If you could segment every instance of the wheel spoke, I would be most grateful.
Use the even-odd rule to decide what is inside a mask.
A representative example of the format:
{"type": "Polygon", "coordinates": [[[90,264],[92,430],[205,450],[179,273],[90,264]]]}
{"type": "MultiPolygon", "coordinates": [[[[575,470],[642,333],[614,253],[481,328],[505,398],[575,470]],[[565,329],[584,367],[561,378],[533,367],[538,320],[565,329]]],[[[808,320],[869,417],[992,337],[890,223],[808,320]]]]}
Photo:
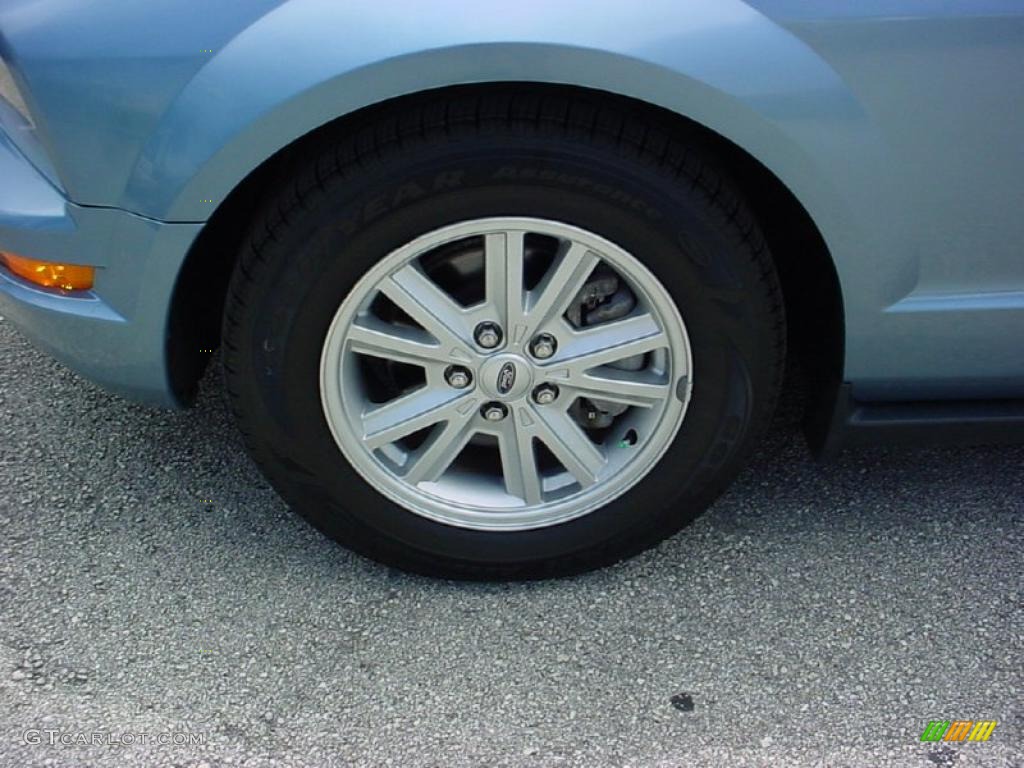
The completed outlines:
{"type": "Polygon", "coordinates": [[[601,368],[599,373],[590,372],[570,371],[568,378],[559,380],[565,382],[565,386],[578,395],[639,407],[653,407],[668,398],[671,392],[669,384],[661,381],[661,376],[648,371],[629,371],[606,368],[601,368]]]}
{"type": "Polygon", "coordinates": [[[539,504],[543,499],[542,481],[537,468],[532,431],[519,421],[520,414],[513,414],[514,418],[509,419],[505,429],[498,436],[500,453],[506,489],[510,495],[523,499],[526,504],[539,504]]]}
{"type": "Polygon", "coordinates": [[[470,343],[471,333],[465,311],[444,291],[418,268],[411,264],[406,266],[382,282],[380,289],[386,296],[418,323],[444,347],[449,350],[462,350],[470,343]]]}
{"type": "Polygon", "coordinates": [[[499,322],[503,325],[509,337],[517,342],[524,331],[524,278],[523,273],[524,239],[525,233],[520,231],[508,231],[486,235],[485,241],[485,265],[486,301],[493,307],[499,322]]]}
{"type": "Polygon", "coordinates": [[[467,393],[432,387],[428,385],[373,409],[363,414],[364,442],[372,451],[427,427],[458,416],[460,408],[470,409],[467,403],[472,396],[467,393]]]}
{"type": "Polygon", "coordinates": [[[416,329],[387,323],[372,317],[366,317],[353,324],[347,337],[350,350],[357,353],[385,359],[397,362],[423,366],[447,358],[442,353],[442,348],[430,335],[416,329]]]}
{"type": "Polygon", "coordinates": [[[572,242],[549,270],[542,281],[530,294],[531,301],[527,314],[527,332],[531,336],[538,330],[565,312],[571,300],[576,296],[600,260],[598,256],[582,244],[572,242]]]}
{"type": "Polygon", "coordinates": [[[648,313],[624,319],[602,324],[574,333],[565,340],[551,364],[567,366],[578,371],[584,371],[668,346],[669,340],[654,318],[648,313]]]}
{"type": "Polygon", "coordinates": [[[543,442],[562,465],[577,481],[583,487],[587,487],[596,483],[600,472],[606,462],[605,457],[567,413],[559,410],[537,410],[538,418],[535,429],[536,436],[543,442]]]}
{"type": "Polygon", "coordinates": [[[421,482],[434,482],[444,473],[472,436],[474,431],[471,426],[476,410],[467,407],[464,413],[458,412],[441,427],[435,428],[435,433],[410,458],[408,467],[402,476],[405,481],[415,485],[421,482]]]}

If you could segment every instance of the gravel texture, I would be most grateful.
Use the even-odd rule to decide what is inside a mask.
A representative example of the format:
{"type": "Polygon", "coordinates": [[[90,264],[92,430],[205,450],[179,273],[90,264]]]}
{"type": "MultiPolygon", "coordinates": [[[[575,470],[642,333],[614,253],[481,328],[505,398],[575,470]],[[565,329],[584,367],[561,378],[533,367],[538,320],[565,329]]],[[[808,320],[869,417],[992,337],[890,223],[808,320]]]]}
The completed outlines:
{"type": "Polygon", "coordinates": [[[799,437],[791,408],[784,409],[754,464],[705,517],[660,547],[630,562],[580,578],[527,584],[467,584],[414,577],[365,561],[320,536],[286,509],[247,458],[220,396],[218,376],[208,376],[197,408],[184,412],[149,410],[106,394],[34,350],[5,320],[0,323],[0,766],[565,766],[1024,766],[1024,711],[1021,700],[1024,636],[1024,447],[860,451],[844,453],[827,465],[814,463],[799,437]],[[988,744],[933,745],[918,741],[929,719],[998,719],[988,744]],[[61,742],[185,733],[201,734],[203,746],[61,742]]]}

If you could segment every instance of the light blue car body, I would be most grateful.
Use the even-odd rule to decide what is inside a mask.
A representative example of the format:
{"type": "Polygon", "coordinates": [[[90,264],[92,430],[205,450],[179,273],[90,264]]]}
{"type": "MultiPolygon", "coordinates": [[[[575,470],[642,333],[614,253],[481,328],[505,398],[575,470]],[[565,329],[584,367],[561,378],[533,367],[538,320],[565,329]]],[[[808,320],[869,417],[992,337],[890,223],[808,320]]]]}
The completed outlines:
{"type": "Polygon", "coordinates": [[[196,237],[230,192],[271,155],[325,123],[367,106],[410,93],[459,84],[513,81],[568,84],[622,94],[683,115],[732,141],[771,171],[805,208],[828,248],[841,288],[845,355],[842,376],[860,401],[1024,398],[1024,4],[1017,0],[655,0],[563,0],[557,3],[390,0],[249,0],[245,2],[70,0],[6,0],[0,8],[0,49],[31,112],[34,128],[11,107],[0,103],[0,249],[37,258],[98,265],[95,287],[85,298],[40,290],[0,269],[0,312],[59,359],[111,389],[155,404],[176,405],[167,353],[169,307],[177,276],[196,237]]]}

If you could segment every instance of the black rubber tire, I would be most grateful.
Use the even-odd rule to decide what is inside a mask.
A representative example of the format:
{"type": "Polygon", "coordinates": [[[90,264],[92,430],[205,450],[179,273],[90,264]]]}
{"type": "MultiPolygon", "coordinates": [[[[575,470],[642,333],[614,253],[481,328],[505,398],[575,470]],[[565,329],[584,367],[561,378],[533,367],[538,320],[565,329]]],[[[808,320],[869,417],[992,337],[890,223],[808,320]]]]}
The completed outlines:
{"type": "Polygon", "coordinates": [[[360,553],[396,567],[434,576],[492,579],[544,577],[574,573],[609,564],[656,544],[701,513],[733,478],[772,416],[783,370],[785,335],[782,296],[772,260],[754,219],[739,194],[697,142],[654,114],[631,112],[628,102],[601,95],[511,87],[501,92],[426,95],[377,112],[316,148],[254,222],[231,281],[223,328],[227,396],[255,461],[290,506],[321,531],[360,553]],[[603,508],[567,523],[531,531],[494,533],[461,529],[433,522],[393,504],[364,481],[338,450],[323,415],[319,390],[319,358],[329,323],[350,288],[379,258],[427,231],[461,220],[509,214],[562,220],[604,236],[643,260],[674,297],[687,326],[693,353],[693,393],[683,425],[658,466],[624,495],[603,508]]]}

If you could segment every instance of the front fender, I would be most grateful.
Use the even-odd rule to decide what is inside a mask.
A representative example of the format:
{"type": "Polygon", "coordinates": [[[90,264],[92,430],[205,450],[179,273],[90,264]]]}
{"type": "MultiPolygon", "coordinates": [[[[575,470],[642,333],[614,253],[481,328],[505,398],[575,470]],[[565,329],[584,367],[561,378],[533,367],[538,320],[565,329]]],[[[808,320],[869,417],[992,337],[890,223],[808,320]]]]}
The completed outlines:
{"type": "Polygon", "coordinates": [[[455,84],[514,81],[573,84],[631,96],[685,115],[737,143],[774,172],[808,207],[826,216],[844,210],[831,161],[851,155],[851,145],[863,144],[868,120],[835,72],[804,43],[759,12],[737,0],[654,0],[639,14],[630,3],[605,3],[597,15],[590,0],[577,0],[530,8],[529,13],[507,10],[467,14],[460,0],[433,2],[429,19],[413,0],[335,4],[316,0],[293,0],[264,15],[232,39],[201,68],[172,103],[139,155],[119,206],[166,221],[203,221],[246,175],[275,152],[311,130],[362,107],[413,92],[455,84]]]}
{"type": "Polygon", "coordinates": [[[626,95],[686,116],[732,141],[773,172],[803,205],[823,236],[837,270],[845,308],[847,373],[880,370],[874,339],[879,314],[914,288],[919,270],[898,226],[914,197],[876,119],[825,58],[773,17],[774,0],[756,0],[762,11],[741,0],[649,0],[639,12],[631,2],[575,0],[516,9],[497,3],[480,3],[471,14],[461,0],[435,0],[428,15],[416,0],[328,2],[324,0],[289,0],[256,19],[217,50],[172,101],[140,153],[119,206],[159,219],[175,222],[203,222],[249,173],[280,149],[318,127],[361,108],[407,94],[457,84],[516,81],[568,84],[626,95]]]}

